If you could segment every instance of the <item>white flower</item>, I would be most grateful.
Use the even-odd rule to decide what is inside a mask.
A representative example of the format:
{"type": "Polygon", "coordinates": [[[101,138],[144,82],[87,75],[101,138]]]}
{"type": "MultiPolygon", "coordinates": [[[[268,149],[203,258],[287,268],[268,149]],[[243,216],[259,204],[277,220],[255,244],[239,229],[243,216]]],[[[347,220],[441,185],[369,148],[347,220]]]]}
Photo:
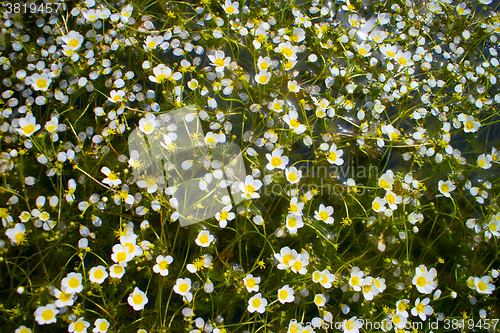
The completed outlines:
{"type": "Polygon", "coordinates": [[[130,306],[132,306],[135,311],[139,311],[143,309],[146,303],[147,304],[149,299],[145,296],[147,295],[137,287],[135,287],[134,291],[130,294],[127,300],[130,306]]]}
{"type": "Polygon", "coordinates": [[[429,305],[430,299],[426,298],[421,301],[418,297],[415,302],[415,306],[416,307],[412,308],[411,312],[413,316],[419,316],[422,321],[425,321],[428,315],[432,315],[433,311],[432,307],[429,305]]]}
{"type": "Polygon", "coordinates": [[[204,247],[208,247],[214,240],[215,239],[213,235],[212,236],[208,230],[201,230],[198,235],[195,241],[198,246],[204,247]]]}
{"type": "Polygon", "coordinates": [[[72,51],[78,50],[81,46],[84,40],[84,37],[79,33],[73,30],[71,30],[68,34],[61,37],[61,38],[72,51]]]}
{"type": "Polygon", "coordinates": [[[184,278],[180,278],[176,280],[176,284],[174,286],[174,292],[182,296],[185,301],[190,302],[191,302],[193,296],[191,292],[190,293],[191,285],[191,280],[188,278],[182,279],[184,278]]]}
{"type": "Polygon", "coordinates": [[[86,322],[83,317],[79,317],[77,321],[71,323],[68,328],[68,332],[71,333],[75,332],[76,333],[85,333],[87,332],[87,328],[91,325],[90,324],[87,320],[86,322]]]}
{"type": "Polygon", "coordinates": [[[158,45],[160,45],[163,41],[164,40],[162,35],[157,35],[159,36],[147,36],[146,40],[145,41],[144,49],[147,51],[154,49],[156,49],[158,45]]]}
{"type": "Polygon", "coordinates": [[[34,90],[37,91],[47,91],[52,81],[49,75],[49,74],[45,72],[41,74],[35,73],[30,76],[31,85],[34,90]]]}
{"type": "Polygon", "coordinates": [[[239,9],[238,11],[239,3],[238,1],[231,2],[230,0],[226,0],[224,5],[221,6],[228,15],[239,14],[239,9]]]}
{"type": "Polygon", "coordinates": [[[278,269],[283,270],[291,267],[292,262],[296,259],[298,255],[297,251],[288,247],[284,247],[280,249],[280,253],[276,253],[275,252],[274,257],[280,262],[277,267],[278,269]]]}
{"type": "Polygon", "coordinates": [[[217,51],[212,55],[208,55],[209,60],[211,61],[211,65],[216,67],[215,68],[216,72],[223,72],[225,68],[229,66],[231,61],[231,57],[225,57],[225,53],[222,51],[217,51]]]}
{"type": "Polygon", "coordinates": [[[35,319],[39,325],[49,324],[57,322],[57,320],[56,316],[59,312],[60,311],[56,308],[54,304],[49,304],[45,306],[38,307],[34,313],[35,319]]]}
{"type": "Polygon", "coordinates": [[[285,172],[287,180],[292,184],[298,183],[302,177],[302,171],[297,169],[297,168],[293,166],[285,169],[285,172]]]}
{"type": "Polygon", "coordinates": [[[109,99],[107,100],[113,103],[122,102],[124,99],[125,95],[125,91],[121,90],[117,91],[115,90],[111,90],[110,95],[109,99]]]}
{"type": "Polygon", "coordinates": [[[343,150],[339,149],[338,151],[336,144],[332,143],[332,144],[329,151],[327,159],[330,164],[334,164],[339,166],[343,164],[345,162],[344,161],[341,157],[343,154],[343,150]]]}
{"type": "Polygon", "coordinates": [[[101,172],[105,174],[108,177],[103,180],[103,183],[108,185],[111,186],[117,186],[121,184],[123,182],[119,178],[118,174],[112,171],[107,167],[102,167],[101,170],[101,172]]]}
{"type": "Polygon", "coordinates": [[[289,91],[292,92],[296,93],[300,92],[301,87],[300,86],[297,82],[298,81],[294,80],[292,81],[288,81],[287,86],[289,91]]]}
{"type": "Polygon", "coordinates": [[[125,267],[120,264],[113,264],[109,269],[110,273],[109,272],[110,276],[111,277],[119,279],[123,276],[125,272],[125,267]]]}
{"type": "Polygon", "coordinates": [[[295,110],[290,110],[289,113],[284,115],[283,119],[291,129],[293,129],[294,133],[299,135],[306,131],[306,127],[298,121],[298,114],[295,110]]]}
{"type": "Polygon", "coordinates": [[[247,308],[250,313],[254,313],[256,311],[262,314],[263,313],[265,312],[265,307],[266,307],[268,303],[267,299],[263,298],[262,297],[261,293],[256,294],[256,295],[249,299],[248,304],[249,304],[247,308]]]}
{"type": "Polygon", "coordinates": [[[478,166],[484,169],[488,169],[491,168],[492,164],[491,163],[492,160],[491,155],[482,154],[478,157],[477,162],[478,166]]]}
{"type": "Polygon", "coordinates": [[[244,284],[247,289],[248,292],[258,292],[259,290],[259,283],[261,282],[261,278],[259,277],[255,277],[251,274],[247,274],[243,281],[244,284]]]}
{"type": "Polygon", "coordinates": [[[61,284],[61,288],[64,292],[68,294],[79,293],[83,290],[82,279],[82,274],[73,272],[70,272],[66,277],[62,279],[61,284]]]}
{"type": "Polygon", "coordinates": [[[326,207],[322,204],[320,204],[319,209],[316,211],[314,216],[316,220],[320,220],[326,223],[327,224],[333,224],[334,220],[334,218],[330,216],[333,214],[334,210],[332,206],[328,206],[326,207]]]}
{"type": "Polygon", "coordinates": [[[359,333],[359,329],[363,326],[363,322],[361,320],[357,320],[357,317],[355,316],[353,317],[352,317],[348,320],[344,320],[342,323],[342,327],[344,332],[347,333],[359,333]]]}
{"type": "Polygon", "coordinates": [[[286,219],[286,224],[285,224],[290,234],[295,234],[297,233],[297,229],[301,228],[305,225],[304,224],[302,220],[302,216],[294,213],[288,215],[286,219]]]}
{"type": "Polygon", "coordinates": [[[295,298],[294,294],[294,290],[288,285],[285,285],[277,291],[278,295],[278,301],[283,304],[293,302],[295,298]]]}
{"type": "Polygon", "coordinates": [[[261,180],[254,179],[251,175],[247,175],[245,179],[245,183],[241,182],[240,181],[239,188],[242,193],[242,197],[247,199],[254,198],[258,198],[261,196],[255,191],[257,191],[261,188],[262,184],[261,180]]]}
{"type": "Polygon", "coordinates": [[[89,273],[89,279],[91,282],[101,284],[109,275],[107,272],[105,267],[101,265],[91,268],[90,272],[89,273]]]}
{"type": "Polygon", "coordinates": [[[281,169],[285,169],[287,164],[288,164],[289,160],[287,156],[282,156],[282,151],[283,150],[278,148],[273,150],[272,154],[266,154],[266,157],[269,162],[265,167],[269,170],[273,170],[276,168],[281,169]]]}
{"type": "Polygon", "coordinates": [[[145,117],[140,119],[139,122],[139,127],[141,132],[145,134],[152,134],[157,125],[156,118],[155,114],[149,113],[145,116],[145,117]]]}
{"type": "Polygon", "coordinates": [[[260,84],[264,85],[268,83],[271,77],[271,73],[266,70],[262,70],[257,74],[255,76],[255,81],[259,84],[260,84]]]}
{"type": "Polygon", "coordinates": [[[158,255],[156,259],[156,265],[153,266],[153,272],[158,273],[163,276],[167,276],[169,273],[168,267],[173,261],[173,257],[169,255],[165,256],[165,257],[162,255],[158,255]]]}
{"type": "Polygon", "coordinates": [[[386,209],[385,205],[386,203],[386,199],[384,198],[376,197],[372,203],[372,208],[375,212],[379,212],[381,213],[385,211],[386,209]]]}
{"type": "Polygon", "coordinates": [[[487,275],[481,278],[477,277],[474,280],[475,289],[478,293],[483,294],[492,294],[493,290],[496,289],[494,285],[490,283],[490,277],[487,275]]]}
{"type": "Polygon", "coordinates": [[[451,197],[450,191],[451,193],[456,188],[450,180],[446,181],[440,180],[438,183],[438,188],[441,193],[446,197],[451,197]]]}
{"type": "Polygon", "coordinates": [[[107,319],[99,318],[94,322],[95,328],[93,329],[93,333],[106,333],[110,325],[109,321],[105,320],[107,319]]]}
{"type": "Polygon", "coordinates": [[[420,293],[429,294],[437,287],[437,282],[434,281],[434,279],[437,275],[437,272],[435,268],[431,268],[429,271],[424,265],[420,265],[420,266],[416,268],[416,274],[411,282],[417,287],[417,289],[420,293]]]}
{"type": "Polygon", "coordinates": [[[351,276],[349,280],[349,285],[352,287],[354,291],[361,291],[361,287],[364,283],[364,280],[363,275],[364,275],[363,271],[357,270],[356,270],[353,268],[351,272],[351,276]]]}
{"type": "Polygon", "coordinates": [[[36,118],[30,113],[28,113],[25,118],[20,118],[19,121],[19,127],[21,128],[16,129],[19,134],[29,137],[41,128],[41,125],[36,123],[36,118]]]}
{"type": "Polygon", "coordinates": [[[19,245],[23,243],[24,243],[25,239],[26,229],[23,223],[15,223],[14,228],[10,228],[5,231],[5,235],[10,239],[12,245],[19,245]]]}

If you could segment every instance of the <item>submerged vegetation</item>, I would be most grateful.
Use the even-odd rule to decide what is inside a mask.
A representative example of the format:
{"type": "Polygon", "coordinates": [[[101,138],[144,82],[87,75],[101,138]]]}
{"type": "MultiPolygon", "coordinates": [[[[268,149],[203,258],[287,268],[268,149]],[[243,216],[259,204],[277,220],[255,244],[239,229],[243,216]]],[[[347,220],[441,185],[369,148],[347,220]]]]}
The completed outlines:
{"type": "Polygon", "coordinates": [[[346,332],[499,331],[500,310],[498,298],[500,216],[499,197],[500,129],[499,48],[500,16],[491,0],[461,1],[262,1],[85,0],[75,1],[2,2],[0,25],[1,106],[0,125],[0,321],[5,332],[295,332],[342,331],[346,332]]]}

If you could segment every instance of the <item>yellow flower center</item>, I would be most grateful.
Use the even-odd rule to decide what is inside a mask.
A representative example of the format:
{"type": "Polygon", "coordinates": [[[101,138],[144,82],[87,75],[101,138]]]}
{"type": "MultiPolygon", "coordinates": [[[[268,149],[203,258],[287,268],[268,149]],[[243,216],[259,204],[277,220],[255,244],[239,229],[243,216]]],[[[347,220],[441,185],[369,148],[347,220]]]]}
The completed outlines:
{"type": "Polygon", "coordinates": [[[48,321],[51,320],[54,316],[54,312],[51,310],[48,309],[44,311],[43,310],[42,317],[44,321],[48,321]]]}
{"type": "Polygon", "coordinates": [[[80,283],[77,278],[70,278],[70,280],[68,282],[68,286],[74,289],[78,287],[80,283]]]}
{"type": "Polygon", "coordinates": [[[256,283],[255,279],[251,278],[247,280],[247,286],[250,288],[254,288],[256,284],[256,283]]]}
{"type": "Polygon", "coordinates": [[[143,303],[143,296],[139,294],[137,294],[133,296],[133,302],[134,304],[138,304],[138,305],[143,303]]]}
{"type": "Polygon", "coordinates": [[[293,128],[297,128],[300,124],[298,120],[296,119],[291,119],[290,122],[290,126],[293,128]]]}
{"type": "Polygon", "coordinates": [[[422,303],[418,303],[416,307],[416,311],[419,313],[423,313],[425,309],[425,305],[422,303]]]}
{"type": "Polygon", "coordinates": [[[261,301],[260,299],[256,298],[252,301],[252,305],[254,308],[258,308],[260,307],[262,302],[261,301]]]}
{"type": "Polygon", "coordinates": [[[287,254],[283,256],[283,263],[288,266],[290,261],[291,259],[292,261],[293,257],[291,254],[287,254]]]}
{"type": "Polygon", "coordinates": [[[472,121],[467,121],[465,125],[465,127],[469,130],[470,130],[474,129],[474,125],[472,121]]]}
{"type": "Polygon", "coordinates": [[[298,177],[296,173],[289,173],[289,177],[288,177],[291,182],[293,182],[298,179],[298,177]]]}
{"type": "Polygon", "coordinates": [[[156,77],[159,84],[160,83],[161,83],[167,79],[167,76],[164,74],[160,74],[156,77]]]}
{"type": "Polygon", "coordinates": [[[20,232],[15,235],[15,239],[17,244],[21,244],[24,240],[25,238],[25,234],[22,232],[20,232]]]}
{"type": "Polygon", "coordinates": [[[151,133],[153,129],[153,125],[150,123],[146,123],[143,127],[144,132],[149,133],[151,133]]]}
{"type": "Polygon", "coordinates": [[[81,322],[76,322],[74,326],[75,333],[76,332],[82,332],[84,331],[86,327],[84,323],[80,321],[81,322]]]}
{"type": "Polygon", "coordinates": [[[23,129],[24,133],[27,135],[31,135],[35,130],[35,126],[30,124],[26,125],[23,129]]]}
{"type": "Polygon", "coordinates": [[[114,181],[118,179],[118,175],[116,173],[112,172],[110,172],[108,176],[108,178],[112,181],[114,181]]]}
{"type": "Polygon", "coordinates": [[[245,192],[248,192],[253,194],[255,192],[255,188],[254,186],[249,184],[250,185],[246,185],[245,188],[245,192]]]}
{"type": "Polygon", "coordinates": [[[277,167],[281,165],[281,159],[278,157],[273,157],[271,160],[271,164],[273,167],[277,167]]]}
{"type": "Polygon", "coordinates": [[[288,222],[288,226],[292,228],[295,228],[297,224],[297,220],[296,219],[292,217],[293,218],[289,218],[288,222]]]}
{"type": "Polygon", "coordinates": [[[346,330],[351,331],[349,330],[353,330],[355,328],[355,324],[353,320],[348,320],[345,325],[346,326],[346,330]]]}
{"type": "Polygon", "coordinates": [[[36,85],[41,89],[43,89],[47,88],[48,85],[46,80],[41,78],[36,81],[36,85]]]}
{"type": "Polygon", "coordinates": [[[446,184],[442,184],[441,187],[441,191],[444,193],[448,193],[449,191],[449,186],[446,184]]]}
{"type": "Polygon", "coordinates": [[[117,95],[114,96],[113,99],[115,102],[123,100],[122,99],[122,97],[121,96],[117,94],[117,95]]]}
{"type": "Polygon", "coordinates": [[[182,283],[179,287],[179,290],[183,293],[187,292],[189,288],[187,284],[186,283],[182,283]]]}
{"type": "Polygon", "coordinates": [[[95,271],[94,275],[95,279],[99,280],[103,278],[104,275],[101,269],[99,269],[95,271]]]}
{"type": "Polygon", "coordinates": [[[287,299],[288,295],[288,292],[285,290],[281,290],[279,294],[280,299],[284,300],[287,299]]]}
{"type": "Polygon", "coordinates": [[[223,220],[227,220],[229,214],[228,212],[224,210],[219,216],[220,219],[223,220]]]}
{"type": "Polygon", "coordinates": [[[119,252],[117,255],[117,261],[120,262],[124,262],[126,260],[127,256],[125,252],[119,252]]]}
{"type": "Polygon", "coordinates": [[[396,57],[395,56],[395,53],[393,51],[389,50],[388,52],[387,50],[387,55],[392,58],[396,57]]]}
{"type": "Polygon", "coordinates": [[[329,153],[329,159],[333,161],[336,161],[337,160],[337,156],[336,152],[333,152],[333,151],[329,153]]]}
{"type": "Polygon", "coordinates": [[[367,49],[361,48],[360,48],[359,53],[364,56],[368,54],[369,53],[365,50],[367,49]]]}
{"type": "Polygon", "coordinates": [[[352,285],[354,286],[358,286],[359,284],[359,278],[357,276],[353,276],[355,277],[352,277],[351,282],[352,285]]]}
{"type": "Polygon", "coordinates": [[[79,43],[79,41],[78,40],[73,38],[74,39],[72,39],[68,42],[68,46],[72,47],[70,48],[74,48],[78,47],[79,43]]]}
{"type": "Polygon", "coordinates": [[[204,244],[208,243],[209,239],[207,235],[203,234],[204,235],[201,235],[199,239],[200,243],[204,244]]]}
{"type": "Polygon", "coordinates": [[[378,201],[374,201],[372,206],[374,210],[378,211],[379,209],[380,211],[381,206],[379,202],[378,201]]]}
{"type": "Polygon", "coordinates": [[[329,216],[329,214],[325,211],[320,211],[322,212],[318,212],[320,213],[318,214],[321,219],[321,220],[325,221],[328,220],[329,216]]]}
{"type": "Polygon", "coordinates": [[[231,6],[229,6],[225,8],[226,13],[231,14],[235,12],[235,9],[231,6]]]}
{"type": "Polygon", "coordinates": [[[167,269],[169,264],[168,263],[166,260],[164,260],[159,263],[160,270],[164,271],[165,270],[167,269]]]}
{"type": "Polygon", "coordinates": [[[71,298],[71,294],[66,293],[63,291],[62,290],[59,296],[59,299],[64,302],[66,302],[70,300],[71,298]]]}
{"type": "Polygon", "coordinates": [[[484,291],[487,290],[487,284],[485,282],[481,281],[482,282],[479,282],[477,286],[480,291],[484,291]]]}
{"type": "MultiPolygon", "coordinates": [[[[116,275],[118,275],[122,273],[123,273],[123,267],[119,265],[115,265],[113,270],[116,275]]],[[[125,260],[126,256],[125,254],[125,258],[124,257],[122,261],[124,261],[125,260]]]]}
{"type": "Polygon", "coordinates": [[[302,262],[298,260],[294,262],[293,267],[296,271],[300,271],[302,268],[302,262]]]}
{"type": "Polygon", "coordinates": [[[263,84],[267,83],[268,80],[266,76],[262,75],[259,77],[259,82],[263,84]]]}
{"type": "Polygon", "coordinates": [[[290,48],[284,48],[283,50],[283,54],[288,58],[292,57],[294,53],[293,52],[290,48]]]}
{"type": "Polygon", "coordinates": [[[399,60],[397,60],[400,65],[405,65],[407,64],[407,60],[405,58],[401,57],[399,58],[397,59],[399,60]]]}
{"type": "Polygon", "coordinates": [[[214,62],[215,65],[216,63],[217,67],[221,67],[225,66],[225,64],[224,59],[221,58],[217,58],[214,62]]]}
{"type": "Polygon", "coordinates": [[[104,331],[106,331],[108,327],[107,323],[105,322],[101,322],[98,326],[99,330],[104,331]]]}
{"type": "Polygon", "coordinates": [[[425,286],[427,282],[425,278],[426,277],[420,276],[419,276],[416,281],[416,282],[419,287],[423,287],[425,286]]]}
{"type": "Polygon", "coordinates": [[[153,41],[151,41],[147,44],[149,48],[155,48],[156,47],[156,43],[153,41]]]}

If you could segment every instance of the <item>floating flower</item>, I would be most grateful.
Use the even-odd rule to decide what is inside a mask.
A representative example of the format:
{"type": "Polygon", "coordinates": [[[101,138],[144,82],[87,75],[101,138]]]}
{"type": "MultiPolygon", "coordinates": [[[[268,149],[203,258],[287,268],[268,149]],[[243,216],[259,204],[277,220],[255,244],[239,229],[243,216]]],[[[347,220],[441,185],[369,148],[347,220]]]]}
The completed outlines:
{"type": "Polygon", "coordinates": [[[282,304],[289,303],[293,302],[295,298],[294,293],[294,291],[288,284],[277,290],[278,296],[278,301],[282,304]]]}
{"type": "Polygon", "coordinates": [[[256,294],[256,295],[249,299],[248,304],[249,304],[247,308],[250,313],[254,313],[256,311],[262,314],[263,313],[265,312],[265,309],[268,303],[268,302],[264,297],[263,299],[261,293],[256,294]]]}
{"type": "Polygon", "coordinates": [[[456,188],[451,181],[447,180],[446,182],[442,180],[441,179],[438,183],[438,188],[442,195],[446,197],[451,197],[450,191],[451,193],[456,188]]]}
{"type": "Polygon", "coordinates": [[[54,304],[49,304],[45,306],[38,307],[34,313],[35,319],[39,325],[50,324],[58,322],[56,316],[59,312],[58,308],[57,310],[54,304]]]}
{"type": "Polygon", "coordinates": [[[201,230],[198,235],[195,241],[195,243],[199,246],[204,247],[208,247],[214,240],[215,239],[213,235],[212,236],[208,230],[201,230]]]}
{"type": "Polygon", "coordinates": [[[105,267],[101,265],[94,267],[89,271],[89,280],[94,283],[100,284],[104,282],[104,281],[109,275],[107,272],[105,267]]]}
{"type": "Polygon", "coordinates": [[[19,134],[29,137],[41,128],[41,125],[36,123],[36,118],[30,113],[28,113],[25,118],[20,118],[19,121],[19,127],[21,128],[16,129],[19,134]]]}
{"type": "Polygon", "coordinates": [[[153,272],[158,273],[163,276],[167,276],[169,273],[168,267],[173,261],[173,257],[169,255],[165,256],[161,255],[158,255],[156,259],[156,263],[153,267],[153,272]]]}
{"type": "Polygon", "coordinates": [[[188,278],[182,279],[184,278],[180,278],[176,280],[176,284],[174,286],[174,292],[182,296],[185,301],[190,302],[191,302],[193,296],[191,292],[190,293],[191,287],[191,280],[188,278]]]}
{"type": "Polygon", "coordinates": [[[333,224],[334,220],[334,219],[331,215],[333,214],[334,210],[332,206],[326,206],[322,204],[320,204],[319,208],[315,213],[314,217],[316,220],[320,220],[326,223],[327,224],[333,224]]]}
{"type": "Polygon", "coordinates": [[[259,290],[259,283],[261,282],[261,278],[259,277],[255,277],[251,274],[247,274],[243,281],[244,284],[247,289],[248,292],[258,292],[259,290]]]}
{"type": "Polygon", "coordinates": [[[135,311],[139,311],[143,309],[144,307],[148,302],[148,297],[147,299],[146,294],[137,287],[135,287],[134,290],[129,296],[127,300],[130,306],[132,306],[135,311]]]}

